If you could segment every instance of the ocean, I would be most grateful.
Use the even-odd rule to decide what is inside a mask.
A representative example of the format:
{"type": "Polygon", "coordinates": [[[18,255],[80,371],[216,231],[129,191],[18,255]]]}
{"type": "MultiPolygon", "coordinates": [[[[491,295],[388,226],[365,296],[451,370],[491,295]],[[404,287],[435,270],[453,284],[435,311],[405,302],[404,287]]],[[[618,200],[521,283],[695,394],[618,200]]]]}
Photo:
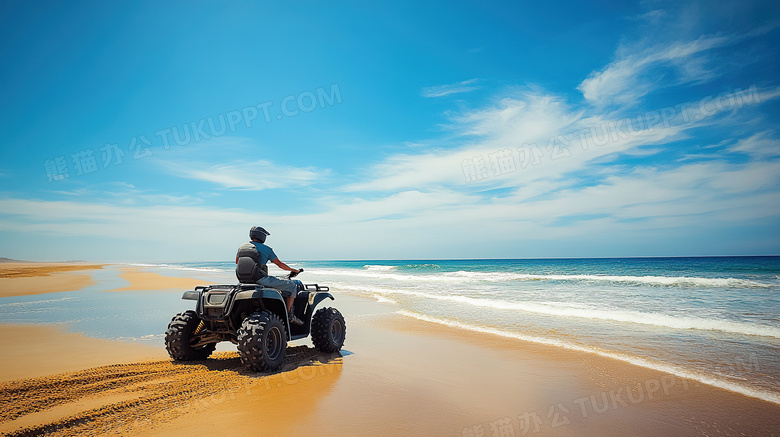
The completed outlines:
{"type": "MultiPolygon", "coordinates": [[[[329,285],[334,294],[345,292],[377,299],[404,316],[453,327],[591,353],[678,375],[753,397],[780,404],[780,257],[694,257],[686,258],[545,259],[346,261],[304,261],[287,264],[305,268],[301,281],[329,285]]],[[[101,282],[84,291],[0,299],[0,315],[6,323],[66,323],[71,329],[98,337],[161,342],[163,329],[174,313],[183,309],[182,301],[171,298],[171,293],[140,292],[100,293],[101,282]],[[138,314],[142,317],[128,318],[126,314],[138,314]]],[[[140,265],[163,274],[196,276],[222,283],[235,283],[233,262],[177,263],[140,265]]],[[[94,274],[111,276],[111,269],[94,274]]]]}

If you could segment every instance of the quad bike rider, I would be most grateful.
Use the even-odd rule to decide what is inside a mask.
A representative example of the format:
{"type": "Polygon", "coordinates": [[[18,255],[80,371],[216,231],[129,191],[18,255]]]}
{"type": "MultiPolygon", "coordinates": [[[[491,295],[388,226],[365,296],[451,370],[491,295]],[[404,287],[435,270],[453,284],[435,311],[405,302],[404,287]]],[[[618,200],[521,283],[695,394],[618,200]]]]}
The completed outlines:
{"type": "Polygon", "coordinates": [[[214,351],[218,342],[230,341],[237,345],[242,363],[253,371],[274,371],[281,365],[286,354],[287,342],[311,336],[315,349],[329,353],[338,352],[344,343],[346,332],[345,320],[337,309],[328,307],[314,311],[318,304],[326,299],[333,299],[328,287],[315,284],[305,284],[290,279],[304,270],[291,268],[278,259],[271,248],[264,245],[265,237],[271,233],[260,227],[253,227],[250,231],[251,241],[238,248],[236,274],[240,282],[236,285],[220,285],[200,286],[183,294],[183,300],[196,300],[196,309],[183,312],[174,316],[167,329],[165,339],[169,355],[176,361],[204,360],[214,351]],[[287,280],[268,276],[266,264],[269,260],[290,273],[287,280]]]}
{"type": "Polygon", "coordinates": [[[265,244],[266,238],[270,233],[260,226],[253,226],[250,230],[249,235],[251,241],[240,246],[236,257],[236,274],[240,282],[254,282],[265,287],[274,288],[280,291],[285,300],[291,324],[302,325],[302,321],[296,317],[292,308],[295,294],[303,289],[300,281],[285,280],[268,275],[266,262],[271,261],[281,269],[295,273],[289,277],[293,277],[302,271],[290,267],[279,259],[271,248],[265,244]]]}

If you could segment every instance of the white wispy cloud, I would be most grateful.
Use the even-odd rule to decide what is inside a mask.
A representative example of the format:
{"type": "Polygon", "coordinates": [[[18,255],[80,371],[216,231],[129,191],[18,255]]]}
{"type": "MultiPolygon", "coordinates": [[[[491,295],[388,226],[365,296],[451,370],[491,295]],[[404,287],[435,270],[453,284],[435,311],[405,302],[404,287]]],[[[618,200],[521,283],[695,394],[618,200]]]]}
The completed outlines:
{"type": "Polygon", "coordinates": [[[661,9],[655,9],[632,17],[628,17],[629,20],[651,23],[656,23],[660,20],[668,16],[667,12],[661,9]]]}
{"type": "MultiPolygon", "coordinates": [[[[319,199],[310,211],[284,214],[243,207],[219,208],[139,190],[132,185],[119,183],[97,202],[89,188],[66,193],[71,200],[53,201],[0,197],[0,231],[9,236],[25,236],[21,247],[35,247],[54,240],[67,242],[47,250],[53,259],[75,258],[117,261],[113,247],[122,246],[121,259],[155,260],[186,259],[230,259],[249,226],[259,223],[271,230],[286,259],[378,258],[410,258],[410,247],[416,257],[562,256],[600,255],[591,251],[577,253],[577,244],[590,248],[605,236],[629,242],[636,248],[658,247],[658,241],[685,241],[692,229],[726,229],[780,218],[780,160],[776,159],[780,141],[770,129],[731,138],[713,147],[704,146],[710,155],[708,162],[661,162],[639,166],[602,164],[617,153],[650,154],[705,123],[729,124],[729,117],[741,120],[739,111],[725,111],[697,123],[657,125],[627,137],[601,132],[610,139],[598,145],[569,144],[569,155],[553,159],[547,146],[549,138],[612,125],[616,121],[599,111],[569,106],[562,97],[536,90],[514,91],[487,106],[452,117],[461,143],[456,150],[443,149],[394,155],[370,168],[365,182],[335,188],[330,197],[319,199]],[[488,154],[526,143],[538,144],[544,160],[498,176],[488,167],[489,179],[465,184],[462,162],[481,155],[489,166],[488,154]],[[547,252],[555,241],[566,242],[566,251],[547,252]],[[125,203],[123,193],[142,198],[142,202],[125,203]],[[502,189],[500,196],[485,190],[502,189]]],[[[190,164],[166,168],[185,177],[208,181],[229,188],[247,190],[315,183],[322,172],[256,161],[248,163],[190,164]],[[253,178],[271,170],[275,180],[253,178]]],[[[770,252],[777,242],[770,237],[743,243],[753,250],[770,252]]],[[[663,246],[656,252],[637,250],[624,255],[665,254],[663,246]]],[[[685,246],[671,252],[685,253],[685,246]]]]}
{"type": "MultiPolygon", "coordinates": [[[[676,234],[681,242],[700,229],[729,229],[751,223],[762,224],[780,218],[780,162],[776,159],[780,142],[771,130],[736,135],[727,129],[743,125],[748,120],[758,121],[754,109],[775,97],[776,88],[763,88],[741,104],[703,117],[677,114],[671,119],[642,127],[641,122],[658,115],[639,111],[627,118],[624,112],[611,112],[595,106],[574,107],[563,98],[538,89],[510,91],[497,101],[452,117],[452,129],[459,134],[455,147],[412,151],[393,155],[367,169],[367,180],[342,187],[348,192],[379,196],[370,209],[393,197],[392,192],[414,190],[419,199],[446,198],[443,193],[463,193],[430,209],[404,210],[402,201],[392,206],[398,214],[409,214],[402,222],[414,228],[451,232],[490,221],[489,230],[475,229],[472,236],[497,248],[505,241],[586,241],[588,235],[619,236],[637,247],[657,247],[662,251],[671,249],[657,245],[676,234]],[[691,156],[686,160],[647,160],[645,165],[623,163],[619,156],[647,157],[666,151],[678,140],[689,140],[704,127],[723,130],[730,137],[715,148],[704,146],[708,151],[707,162],[691,156]],[[495,154],[507,149],[516,152],[518,147],[527,149],[538,146],[541,162],[520,164],[510,172],[495,171],[495,154]],[[487,173],[487,178],[466,184],[463,163],[483,158],[487,173]],[[584,145],[570,141],[566,155],[553,158],[555,146],[550,139],[571,139],[585,135],[592,139],[584,145]],[[635,120],[640,127],[624,125],[635,120]],[[499,195],[492,194],[494,189],[502,189],[499,195]]],[[[771,237],[744,243],[754,250],[771,252],[779,241],[771,237]]],[[[713,40],[696,46],[670,48],[667,58],[695,53],[713,40]]],[[[379,229],[397,233],[400,223],[382,223],[379,229]]],[[[673,250],[695,254],[698,248],[687,249],[681,245],[673,250]]],[[[711,102],[714,96],[702,96],[703,101],[711,102]]],[[[728,101],[731,94],[719,93],[728,101]]]]}
{"type": "Polygon", "coordinates": [[[767,159],[780,157],[780,141],[772,137],[771,131],[763,131],[738,141],[728,149],[734,152],[740,152],[745,153],[756,159],[767,159]]]}
{"type": "MultiPolygon", "coordinates": [[[[335,198],[323,203],[319,212],[284,215],[264,212],[261,208],[218,208],[206,206],[180,206],[164,204],[145,206],[85,201],[52,201],[9,198],[0,198],[0,231],[24,236],[27,247],[54,241],[60,242],[46,250],[52,257],[75,256],[88,259],[117,260],[113,247],[122,247],[121,259],[165,260],[170,259],[207,259],[232,259],[236,244],[244,238],[249,225],[260,224],[273,231],[273,245],[287,259],[386,257],[434,256],[475,257],[493,255],[505,244],[523,245],[514,255],[541,256],[551,241],[568,241],[573,249],[577,243],[605,237],[622,238],[640,248],[651,245],[661,236],[684,240],[691,230],[705,227],[726,229],[780,216],[780,193],[773,189],[780,181],[780,161],[753,160],[737,165],[722,161],[692,163],[672,168],[639,167],[627,172],[607,167],[605,179],[587,187],[540,179],[511,191],[507,196],[493,197],[446,188],[402,191],[376,197],[359,196],[335,198]],[[561,225],[569,216],[575,219],[561,225]]],[[[572,252],[557,255],[577,255],[572,252]]]]}
{"type": "Polygon", "coordinates": [[[124,182],[108,182],[87,185],[66,190],[54,190],[50,192],[70,199],[89,199],[93,201],[104,201],[110,203],[119,203],[125,205],[155,205],[160,204],[183,205],[192,205],[201,204],[205,198],[219,196],[212,191],[195,193],[186,195],[175,195],[163,193],[149,189],[138,189],[132,184],[124,182]]]}
{"type": "Polygon", "coordinates": [[[279,188],[287,188],[310,185],[318,179],[329,174],[329,170],[320,170],[310,167],[302,168],[283,165],[264,160],[257,160],[250,162],[235,161],[230,163],[214,164],[199,162],[187,162],[183,163],[164,161],[160,163],[172,174],[179,177],[200,180],[216,184],[226,189],[247,190],[261,190],[279,188]]]}
{"type": "Polygon", "coordinates": [[[697,9],[689,4],[689,7],[681,6],[672,11],[654,10],[633,18],[648,24],[650,30],[638,41],[625,43],[617,48],[614,60],[599,71],[595,71],[582,81],[578,88],[588,102],[598,106],[615,105],[632,105],[656,89],[687,84],[696,84],[708,82],[721,75],[725,67],[719,50],[766,34],[777,28],[779,23],[768,23],[743,32],[696,33],[701,18],[697,9]],[[669,36],[699,34],[696,38],[670,39],[669,36]]]}
{"type": "Polygon", "coordinates": [[[372,176],[368,180],[345,187],[348,191],[384,191],[440,185],[462,185],[464,180],[462,164],[465,160],[495,152],[506,147],[518,147],[523,144],[544,140],[545,144],[551,133],[557,133],[577,118],[576,114],[572,115],[560,99],[542,94],[536,91],[516,91],[485,108],[467,112],[453,118],[454,127],[461,136],[473,136],[480,137],[477,141],[463,145],[453,150],[444,149],[415,154],[400,154],[392,156],[370,168],[366,173],[372,176]]]}
{"type": "Polygon", "coordinates": [[[431,98],[436,97],[440,97],[453,94],[470,92],[480,88],[476,85],[479,80],[477,79],[471,79],[452,84],[442,85],[427,87],[423,88],[421,93],[423,97],[431,98]]]}
{"type": "MultiPolygon", "coordinates": [[[[331,181],[329,197],[316,199],[305,212],[269,213],[257,207],[218,208],[177,197],[136,192],[144,202],[124,203],[120,195],[89,201],[89,190],[67,193],[67,202],[0,197],[0,231],[10,238],[22,234],[19,247],[39,247],[64,238],[70,245],[45,246],[52,255],[69,253],[59,258],[111,259],[116,244],[122,245],[122,256],[140,259],[232,259],[237,242],[245,238],[248,226],[260,224],[273,231],[273,245],[283,249],[283,257],[302,259],[705,254],[689,237],[705,228],[714,247],[743,247],[746,252],[775,252],[780,245],[776,231],[763,235],[737,235],[739,227],[755,226],[774,230],[780,217],[780,138],[751,108],[780,96],[780,88],[761,88],[759,100],[697,119],[657,122],[654,126],[626,127],[625,110],[613,110],[613,103],[629,107],[657,88],[712,80],[719,73],[711,63],[715,51],[760,34],[764,28],[740,35],[707,34],[677,41],[649,43],[653,38],[620,47],[614,61],[583,79],[578,89],[585,96],[586,104],[578,106],[565,96],[536,88],[499,91],[499,98],[451,117],[452,137],[434,143],[420,142],[363,169],[362,180],[339,186],[331,181]],[[703,127],[717,129],[725,135],[698,148],[707,154],[685,156],[683,159],[647,158],[669,150],[676,140],[689,140],[703,127]],[[519,159],[511,170],[494,169],[495,154],[508,150],[519,159]],[[466,182],[468,166],[482,158],[487,177],[466,182]],[[596,253],[594,247],[615,248],[610,241],[623,241],[635,250],[628,253],[596,253]],[[734,246],[717,246],[720,239],[734,239],[734,246]],[[655,74],[672,73],[661,83],[655,74]],[[591,141],[575,142],[575,138],[590,137],[591,141]]],[[[202,180],[233,191],[309,186],[321,181],[329,171],[306,167],[304,169],[261,160],[251,162],[205,163],[205,157],[190,158],[196,162],[165,162],[163,167],[173,176],[202,180]]],[[[477,79],[422,89],[423,97],[440,97],[479,89],[477,79]]],[[[640,19],[649,23],[661,23],[667,14],[656,10],[640,19]]],[[[646,113],[638,110],[629,119],[647,121],[646,113]]]]}
{"type": "Polygon", "coordinates": [[[458,147],[417,153],[404,153],[391,156],[366,170],[367,179],[344,187],[348,191],[388,191],[436,186],[466,186],[465,165],[475,158],[484,160],[489,176],[473,185],[483,188],[490,187],[524,186],[539,179],[560,179],[566,174],[585,168],[588,164],[618,153],[651,154],[655,152],[646,146],[662,144],[679,137],[691,125],[671,124],[667,126],[659,125],[635,130],[631,136],[617,135],[613,126],[618,120],[569,106],[562,97],[534,89],[521,91],[514,90],[507,96],[483,108],[463,113],[453,118],[454,127],[463,139],[458,147]],[[502,172],[491,167],[491,157],[508,151],[517,158],[516,171],[502,172]],[[582,135],[607,135],[607,140],[598,146],[580,142],[572,143],[576,138],[575,133],[582,135]],[[561,138],[570,144],[558,144],[561,138]],[[544,165],[538,165],[543,159],[544,165]]]}
{"type": "Polygon", "coordinates": [[[587,101],[597,105],[619,104],[624,105],[632,104],[655,89],[661,87],[697,81],[702,82],[714,77],[714,73],[707,68],[707,60],[703,55],[706,51],[733,43],[738,38],[719,36],[703,36],[693,41],[680,41],[642,49],[622,49],[623,54],[603,69],[588,76],[578,87],[587,101]],[[673,71],[678,78],[671,80],[663,74],[665,70],[673,71]]]}

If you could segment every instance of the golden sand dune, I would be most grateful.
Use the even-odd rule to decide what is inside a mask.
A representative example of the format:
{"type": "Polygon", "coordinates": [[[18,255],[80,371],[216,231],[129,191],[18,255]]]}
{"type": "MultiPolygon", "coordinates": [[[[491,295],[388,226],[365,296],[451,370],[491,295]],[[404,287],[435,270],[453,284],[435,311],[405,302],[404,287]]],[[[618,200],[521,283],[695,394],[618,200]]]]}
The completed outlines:
{"type": "Polygon", "coordinates": [[[0,434],[11,436],[60,436],[93,435],[105,433],[145,433],[155,425],[203,408],[220,404],[225,399],[241,396],[270,394],[271,390],[296,381],[295,374],[333,373],[340,370],[341,362],[332,355],[324,355],[306,346],[289,347],[286,360],[280,371],[284,373],[258,375],[245,370],[236,353],[219,353],[209,360],[190,363],[174,363],[167,360],[103,366],[75,372],[0,383],[0,434]]]}

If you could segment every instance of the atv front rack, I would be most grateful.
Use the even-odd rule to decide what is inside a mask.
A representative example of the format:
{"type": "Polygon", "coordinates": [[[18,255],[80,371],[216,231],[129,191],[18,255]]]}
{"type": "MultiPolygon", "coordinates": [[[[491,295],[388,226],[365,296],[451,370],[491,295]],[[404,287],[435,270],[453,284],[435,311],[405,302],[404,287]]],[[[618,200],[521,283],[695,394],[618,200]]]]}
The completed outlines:
{"type": "MultiPolygon", "coordinates": [[[[235,289],[239,288],[242,290],[247,290],[256,288],[258,286],[254,284],[244,284],[230,285],[224,284],[222,285],[196,286],[194,289],[194,292],[204,291],[208,289],[235,289]]],[[[317,284],[303,284],[304,288],[302,291],[315,292],[329,292],[329,286],[321,286],[317,284]]]]}
{"type": "Polygon", "coordinates": [[[317,284],[304,284],[304,291],[326,292],[330,291],[328,286],[320,286],[317,284]],[[314,287],[314,291],[309,289],[310,287],[314,287]]]}

